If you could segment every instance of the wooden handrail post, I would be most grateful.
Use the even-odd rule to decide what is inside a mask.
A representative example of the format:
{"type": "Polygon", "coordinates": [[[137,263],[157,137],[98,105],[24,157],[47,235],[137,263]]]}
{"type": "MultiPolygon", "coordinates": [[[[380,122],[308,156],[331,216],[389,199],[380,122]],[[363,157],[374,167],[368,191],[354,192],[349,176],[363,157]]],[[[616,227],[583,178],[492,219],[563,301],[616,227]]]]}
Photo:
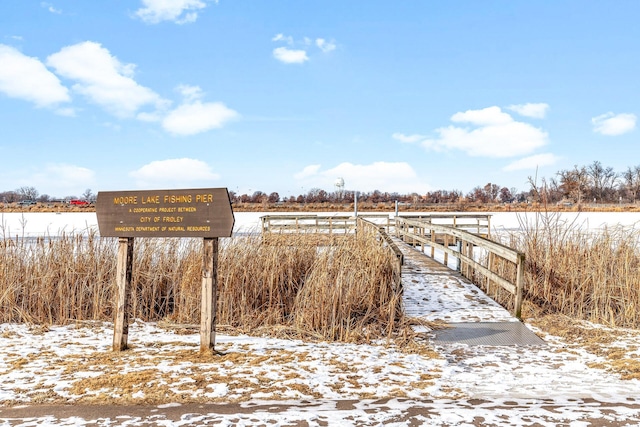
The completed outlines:
{"type": "Polygon", "coordinates": [[[430,249],[431,254],[431,258],[433,259],[435,256],[435,250],[436,234],[434,229],[432,229],[430,230],[431,234],[431,246],[430,244],[431,250],[430,249]]]}
{"type": "MultiPolygon", "coordinates": [[[[469,261],[466,261],[464,265],[464,276],[471,280],[471,265],[469,261]]],[[[465,256],[469,259],[471,259],[471,245],[468,241],[464,241],[464,250],[465,256]]]]}
{"type": "Polygon", "coordinates": [[[521,320],[522,305],[524,285],[524,275],[525,257],[523,253],[518,253],[517,258],[517,262],[516,267],[517,271],[516,276],[516,291],[514,307],[514,316],[521,320]]]}
{"type": "Polygon", "coordinates": [[[461,259],[461,265],[460,270],[461,274],[465,277],[468,277],[468,263],[466,260],[467,255],[468,257],[468,245],[466,241],[462,240],[461,241],[460,246],[461,250],[461,254],[465,257],[461,259]]]}
{"type": "MultiPolygon", "coordinates": [[[[487,269],[493,272],[494,258],[495,256],[493,252],[489,251],[487,261],[487,269]]],[[[491,280],[489,276],[487,276],[486,279],[486,284],[487,294],[490,294],[491,280]]]]}
{"type": "Polygon", "coordinates": [[[114,333],[112,347],[113,351],[123,351],[127,349],[128,345],[128,331],[130,312],[131,288],[133,265],[133,256],[134,238],[130,237],[120,237],[119,242],[117,260],[116,285],[118,294],[117,295],[114,326],[114,333]]]}
{"type": "MultiPolygon", "coordinates": [[[[447,248],[449,247],[448,243],[449,239],[449,237],[446,233],[443,238],[444,238],[443,243],[445,248],[447,248]]],[[[444,253],[444,265],[448,267],[448,253],[446,250],[444,253]]]]}
{"type": "MultiPolygon", "coordinates": [[[[472,260],[474,259],[473,252],[474,248],[474,244],[470,242],[469,244],[468,242],[468,257],[472,260]]],[[[469,262],[469,278],[473,283],[473,278],[475,273],[475,269],[473,264],[469,262]]]]}

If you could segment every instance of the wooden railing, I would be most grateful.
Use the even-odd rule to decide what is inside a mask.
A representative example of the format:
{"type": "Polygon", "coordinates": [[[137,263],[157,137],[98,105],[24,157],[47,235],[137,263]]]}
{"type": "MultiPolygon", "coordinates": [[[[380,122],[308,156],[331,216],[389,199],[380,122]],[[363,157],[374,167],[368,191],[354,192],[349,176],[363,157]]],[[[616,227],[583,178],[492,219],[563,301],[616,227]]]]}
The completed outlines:
{"type": "MultiPolygon", "coordinates": [[[[346,234],[355,232],[356,225],[356,218],[352,215],[320,215],[309,214],[305,215],[267,215],[261,217],[262,233],[277,233],[281,234],[288,233],[309,233],[346,234]]],[[[359,214],[358,218],[374,219],[387,230],[390,224],[390,218],[388,214],[359,214]]]]}
{"type": "Polygon", "coordinates": [[[385,226],[365,219],[361,217],[357,217],[357,228],[358,232],[361,230],[369,230],[375,232],[380,240],[381,243],[390,250],[397,261],[396,267],[397,273],[397,277],[400,278],[402,266],[404,263],[404,256],[401,250],[397,246],[391,237],[387,233],[385,230],[385,226]]]}
{"type": "Polygon", "coordinates": [[[355,219],[351,216],[345,215],[329,216],[307,215],[269,215],[261,217],[262,230],[263,234],[271,233],[276,234],[293,233],[297,234],[314,233],[343,234],[353,232],[355,228],[355,219]]]}
{"type": "Polygon", "coordinates": [[[453,256],[458,260],[457,267],[461,274],[471,280],[478,274],[483,275],[487,282],[487,287],[494,283],[511,293],[515,297],[513,313],[517,318],[521,318],[521,314],[524,278],[524,254],[506,246],[465,230],[444,225],[436,224],[423,219],[410,219],[403,217],[395,217],[395,228],[396,236],[415,246],[420,245],[424,253],[425,246],[430,247],[430,256],[435,259],[435,250],[438,249],[443,252],[444,264],[448,266],[448,257],[453,256]],[[474,248],[479,248],[485,251],[484,264],[474,257],[474,248]],[[503,267],[505,263],[514,267],[497,269],[497,267],[503,267]],[[512,274],[504,274],[511,269],[512,274]]]}
{"type": "Polygon", "coordinates": [[[474,234],[480,235],[484,237],[490,237],[491,223],[491,214],[470,214],[464,213],[438,214],[423,213],[425,214],[400,215],[401,218],[425,221],[435,224],[449,226],[455,228],[464,230],[474,234]]]}

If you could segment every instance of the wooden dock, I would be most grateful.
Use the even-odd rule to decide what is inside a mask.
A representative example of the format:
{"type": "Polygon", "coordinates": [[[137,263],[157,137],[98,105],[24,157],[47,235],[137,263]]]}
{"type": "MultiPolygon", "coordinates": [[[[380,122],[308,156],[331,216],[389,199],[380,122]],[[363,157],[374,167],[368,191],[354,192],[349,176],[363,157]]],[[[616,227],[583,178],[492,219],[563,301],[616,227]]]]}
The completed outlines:
{"type": "Polygon", "coordinates": [[[402,281],[404,292],[405,315],[431,322],[446,323],[448,328],[434,330],[424,327],[415,327],[415,331],[430,334],[435,344],[462,343],[473,345],[502,346],[545,345],[544,341],[538,337],[507,310],[493,300],[458,272],[427,256],[419,250],[396,239],[398,247],[404,255],[404,264],[402,270],[402,281]]]}

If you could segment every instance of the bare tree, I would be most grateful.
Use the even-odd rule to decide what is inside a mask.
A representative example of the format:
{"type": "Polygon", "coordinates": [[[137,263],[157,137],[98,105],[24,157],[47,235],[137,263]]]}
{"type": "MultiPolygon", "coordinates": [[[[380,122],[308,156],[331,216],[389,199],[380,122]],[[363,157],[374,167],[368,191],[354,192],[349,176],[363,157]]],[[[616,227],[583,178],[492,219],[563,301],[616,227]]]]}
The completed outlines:
{"type": "Polygon", "coordinates": [[[268,202],[271,203],[276,203],[280,201],[280,197],[278,193],[277,192],[273,192],[269,194],[268,198],[268,202]]]}
{"type": "Polygon", "coordinates": [[[504,203],[510,203],[514,198],[513,194],[512,193],[509,188],[505,187],[500,188],[499,196],[499,200],[504,203]]]}
{"type": "Polygon", "coordinates": [[[18,197],[22,200],[36,200],[39,194],[35,187],[29,187],[25,186],[19,188],[15,191],[18,195],[18,197]]]}
{"type": "Polygon", "coordinates": [[[612,167],[603,167],[599,161],[595,161],[586,168],[589,181],[590,187],[590,195],[596,200],[601,202],[606,201],[610,201],[615,191],[615,185],[618,177],[612,167]]]}
{"type": "Polygon", "coordinates": [[[82,195],[82,199],[90,203],[92,203],[95,201],[96,197],[92,191],[91,189],[86,189],[84,193],[82,195]]]}
{"type": "Polygon", "coordinates": [[[627,193],[629,198],[634,203],[640,196],[640,165],[633,167],[628,167],[626,171],[623,172],[621,176],[623,181],[622,186],[627,193]]]}
{"type": "Polygon", "coordinates": [[[484,188],[483,189],[485,193],[488,200],[493,202],[496,201],[500,192],[500,186],[496,184],[488,183],[484,186],[484,188]]]}
{"type": "Polygon", "coordinates": [[[489,202],[489,197],[487,193],[484,188],[477,186],[476,186],[468,193],[466,197],[469,201],[474,202],[486,203],[489,202]]]}
{"type": "Polygon", "coordinates": [[[325,190],[317,188],[313,188],[311,189],[310,189],[306,197],[306,202],[311,203],[322,203],[327,201],[329,196],[327,192],[325,190]]]}
{"type": "Polygon", "coordinates": [[[0,193],[0,202],[6,203],[10,203],[19,201],[19,197],[17,193],[14,191],[8,191],[0,193]]]}
{"type": "Polygon", "coordinates": [[[559,188],[562,192],[564,196],[571,199],[578,204],[582,203],[584,197],[588,188],[588,176],[586,168],[583,166],[579,168],[576,164],[572,170],[562,170],[557,173],[560,183],[559,188]]]}
{"type": "Polygon", "coordinates": [[[250,201],[252,203],[261,203],[266,200],[268,196],[263,192],[261,191],[255,191],[252,195],[250,201]]]}

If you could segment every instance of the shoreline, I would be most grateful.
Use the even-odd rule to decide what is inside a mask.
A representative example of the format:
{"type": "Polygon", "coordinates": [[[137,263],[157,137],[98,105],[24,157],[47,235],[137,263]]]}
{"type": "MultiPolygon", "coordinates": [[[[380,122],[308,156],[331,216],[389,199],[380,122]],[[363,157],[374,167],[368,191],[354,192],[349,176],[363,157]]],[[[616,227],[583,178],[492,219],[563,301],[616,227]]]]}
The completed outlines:
{"type": "MultiPolygon", "coordinates": [[[[440,204],[399,203],[398,210],[404,212],[499,212],[640,212],[640,204],[578,204],[566,205],[533,203],[495,204],[462,203],[440,204]]],[[[232,203],[233,212],[262,212],[266,213],[285,212],[353,212],[355,207],[353,203],[338,204],[334,203],[277,203],[273,204],[253,203],[232,203]]],[[[29,206],[20,206],[13,204],[0,204],[0,213],[64,213],[75,212],[96,213],[95,205],[83,206],[74,206],[62,204],[54,204],[40,203],[29,206]]],[[[395,203],[382,203],[358,202],[357,207],[359,212],[395,212],[396,208],[395,203]]]]}

